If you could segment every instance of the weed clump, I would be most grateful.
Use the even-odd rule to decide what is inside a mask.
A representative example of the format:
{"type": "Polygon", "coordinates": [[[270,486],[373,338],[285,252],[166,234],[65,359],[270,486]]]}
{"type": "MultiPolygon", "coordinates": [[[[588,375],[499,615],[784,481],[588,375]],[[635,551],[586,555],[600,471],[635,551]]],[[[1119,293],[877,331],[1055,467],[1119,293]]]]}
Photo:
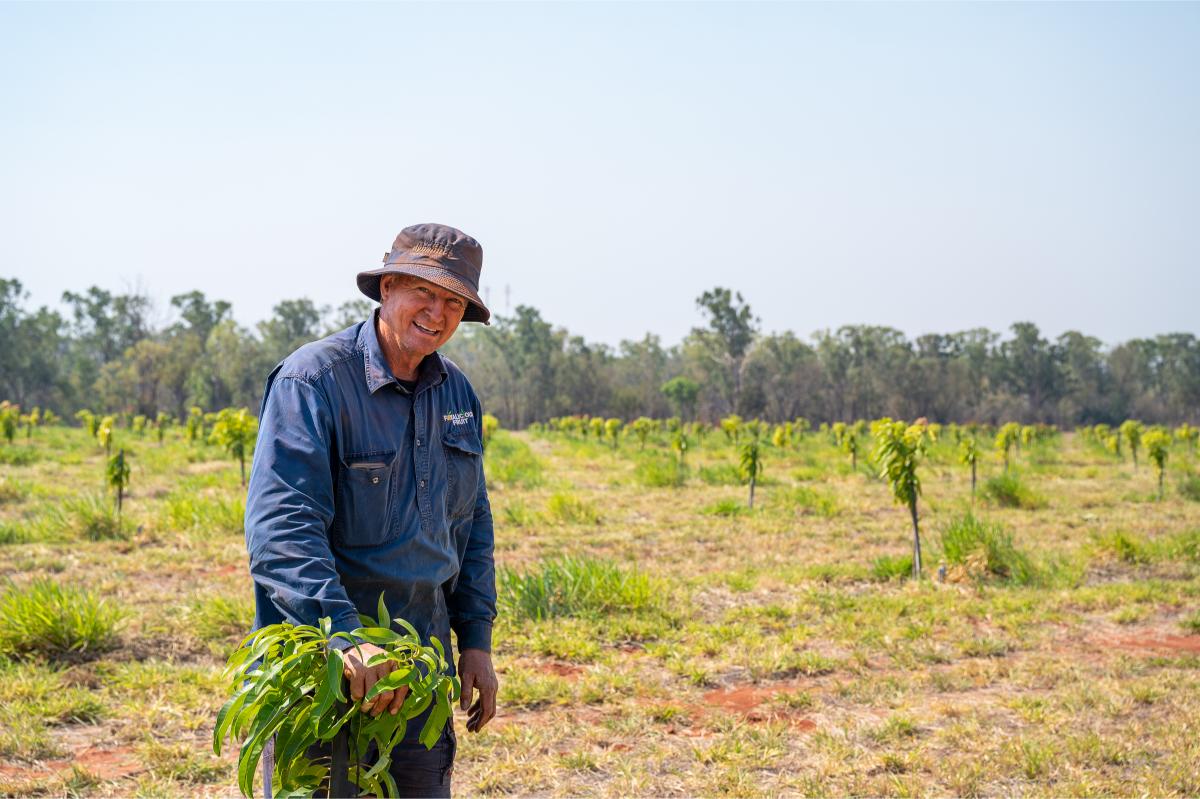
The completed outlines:
{"type": "Polygon", "coordinates": [[[894,556],[884,555],[875,559],[872,564],[871,571],[872,578],[879,582],[889,582],[895,580],[902,580],[912,576],[913,570],[913,561],[911,555],[894,556]]]}
{"type": "Polygon", "coordinates": [[[700,509],[702,514],[713,516],[728,517],[734,517],[751,512],[748,508],[738,501],[730,499],[724,499],[700,509]]]}
{"type": "Polygon", "coordinates": [[[499,600],[506,612],[517,618],[539,620],[556,617],[591,616],[626,613],[660,612],[664,610],[664,591],[658,581],[635,569],[624,569],[611,562],[592,558],[563,557],[542,562],[539,566],[523,572],[501,568],[498,573],[499,600]]]}
{"type": "Polygon", "coordinates": [[[1024,484],[1016,473],[1008,472],[988,479],[985,483],[983,493],[985,498],[1002,507],[1018,508],[1031,510],[1045,507],[1047,503],[1044,497],[1034,491],[1024,484]]]}
{"type": "Polygon", "coordinates": [[[117,644],[116,627],[121,618],[121,611],[89,591],[62,586],[50,579],[38,579],[23,588],[8,580],[0,597],[0,654],[11,656],[38,654],[60,659],[85,654],[91,655],[109,650],[117,644]]]}
{"type": "Polygon", "coordinates": [[[592,504],[568,492],[557,492],[549,498],[547,505],[547,515],[551,520],[566,523],[597,524],[600,520],[600,514],[592,504]]]}
{"type": "Polygon", "coordinates": [[[803,512],[812,513],[824,517],[833,517],[839,513],[839,508],[835,499],[828,494],[807,486],[797,486],[787,491],[777,494],[778,500],[787,506],[793,507],[803,512]]]}
{"type": "Polygon", "coordinates": [[[666,458],[646,458],[640,461],[635,470],[635,477],[640,485],[653,488],[663,487],[680,488],[686,481],[688,472],[686,466],[674,459],[666,458]]]}
{"type": "Polygon", "coordinates": [[[1180,478],[1177,485],[1177,490],[1180,495],[1189,501],[1200,502],[1200,475],[1189,474],[1180,478]]]}
{"type": "Polygon", "coordinates": [[[703,482],[708,485],[741,485],[747,482],[739,469],[734,464],[718,464],[709,466],[701,466],[698,471],[698,475],[703,482]]]}
{"type": "Polygon", "coordinates": [[[941,534],[941,545],[944,558],[948,563],[962,568],[973,577],[993,577],[1011,583],[1026,585],[1036,582],[1037,572],[1028,556],[1013,545],[1011,535],[1005,532],[1001,525],[978,518],[970,512],[952,520],[941,534]]]}

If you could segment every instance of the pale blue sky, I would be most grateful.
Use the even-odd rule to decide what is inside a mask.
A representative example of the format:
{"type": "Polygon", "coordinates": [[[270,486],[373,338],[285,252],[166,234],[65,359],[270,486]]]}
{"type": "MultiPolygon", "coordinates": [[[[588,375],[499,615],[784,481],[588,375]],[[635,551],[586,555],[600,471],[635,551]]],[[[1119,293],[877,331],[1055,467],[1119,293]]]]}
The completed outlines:
{"type": "Polygon", "coordinates": [[[504,290],[575,332],[609,344],[652,331],[674,344],[700,320],[693,299],[714,284],[740,289],[769,330],[811,331],[848,323],[887,324],[913,335],[1032,320],[1050,334],[1077,328],[1110,342],[1170,331],[1200,332],[1200,4],[499,4],[46,4],[0,4],[0,275],[20,278],[39,305],[94,283],[116,290],[140,284],[160,301],[193,287],[233,302],[240,322],[256,322],[279,300],[303,295],[331,305],[354,296],[354,273],[375,266],[400,227],[425,220],[455,224],[482,241],[492,310],[504,313],[504,290]]]}

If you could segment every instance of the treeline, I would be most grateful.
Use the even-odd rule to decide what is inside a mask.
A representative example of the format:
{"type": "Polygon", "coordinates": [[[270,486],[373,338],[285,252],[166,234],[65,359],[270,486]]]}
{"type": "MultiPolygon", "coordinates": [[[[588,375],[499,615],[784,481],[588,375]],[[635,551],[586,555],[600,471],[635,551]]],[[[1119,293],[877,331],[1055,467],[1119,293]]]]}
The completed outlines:
{"type": "MultiPolygon", "coordinates": [[[[492,326],[464,325],[443,351],[467,372],[487,409],[512,428],[573,414],[623,418],[676,416],[712,422],[731,413],[774,422],[804,417],[819,422],[883,417],[981,423],[1116,424],[1130,418],[1163,423],[1200,422],[1200,341],[1191,333],[1172,333],[1105,347],[1098,339],[1072,330],[1050,341],[1030,322],[1015,323],[1006,336],[983,328],[909,338],[893,328],[857,324],[815,333],[807,341],[790,332],[765,334],[741,295],[718,287],[695,300],[704,322],[678,345],[666,346],[654,334],[613,347],[590,342],[550,323],[534,308],[519,305],[512,315],[494,317],[492,326]]],[[[365,318],[373,304],[357,299],[332,308],[304,299],[284,300],[252,331],[233,322],[230,304],[195,291],[170,298],[168,320],[156,324],[153,302],[142,293],[116,294],[94,287],[81,294],[64,293],[67,315],[45,308],[31,309],[19,281],[0,279],[0,396],[26,407],[39,406],[69,417],[78,409],[152,416],[163,410],[182,417],[190,406],[258,408],[264,379],[273,366],[296,347],[365,318]]]]}

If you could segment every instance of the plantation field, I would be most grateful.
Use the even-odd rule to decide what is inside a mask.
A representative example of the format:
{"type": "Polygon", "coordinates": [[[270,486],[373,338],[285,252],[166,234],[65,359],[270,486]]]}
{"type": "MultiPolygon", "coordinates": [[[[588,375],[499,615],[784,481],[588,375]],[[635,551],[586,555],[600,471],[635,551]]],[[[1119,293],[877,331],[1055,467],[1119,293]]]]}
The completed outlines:
{"type": "MultiPolygon", "coordinates": [[[[500,570],[495,659],[501,682],[499,716],[478,736],[459,729],[458,795],[731,795],[1192,796],[1200,794],[1200,492],[1196,451],[1185,442],[1172,445],[1161,502],[1154,466],[1144,457],[1139,467],[1070,432],[1015,453],[1008,477],[986,438],[980,440],[979,493],[972,516],[970,474],[946,435],[920,465],[925,579],[909,579],[910,519],[860,451],[857,466],[821,432],[781,447],[764,443],[754,510],[747,509],[737,449],[719,430],[692,441],[681,469],[665,432],[612,444],[574,434],[540,431],[494,432],[486,457],[500,570]]],[[[118,430],[133,469],[120,527],[104,489],[104,451],[80,428],[45,427],[0,448],[0,685],[0,795],[237,795],[232,757],[211,754],[223,660],[248,628],[251,612],[238,464],[215,447],[118,430]],[[64,601],[70,612],[48,616],[44,609],[64,601]]]]}

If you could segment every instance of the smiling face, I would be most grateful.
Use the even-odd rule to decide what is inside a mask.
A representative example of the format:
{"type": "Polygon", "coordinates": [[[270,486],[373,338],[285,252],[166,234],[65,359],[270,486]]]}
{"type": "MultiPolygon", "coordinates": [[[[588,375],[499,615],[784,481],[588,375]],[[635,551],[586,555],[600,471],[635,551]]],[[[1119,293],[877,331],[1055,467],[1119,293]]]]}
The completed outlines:
{"type": "Polygon", "coordinates": [[[383,276],[380,283],[381,302],[379,316],[379,330],[381,343],[394,374],[398,379],[415,379],[417,369],[422,359],[441,347],[455,332],[466,310],[467,302],[463,297],[426,280],[408,274],[389,274],[383,276]]]}

